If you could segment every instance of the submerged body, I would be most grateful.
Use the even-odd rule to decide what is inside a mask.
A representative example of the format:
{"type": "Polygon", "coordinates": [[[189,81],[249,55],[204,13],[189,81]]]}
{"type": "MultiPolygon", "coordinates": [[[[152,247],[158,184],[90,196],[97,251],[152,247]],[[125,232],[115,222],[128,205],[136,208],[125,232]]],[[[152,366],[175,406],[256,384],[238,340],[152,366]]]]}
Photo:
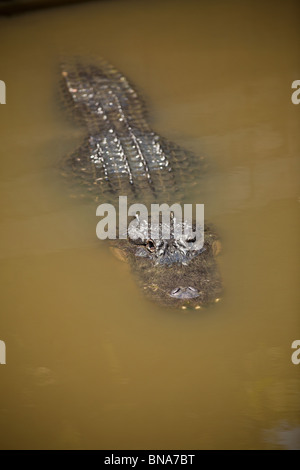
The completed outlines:
{"type": "MultiPolygon", "coordinates": [[[[149,205],[155,202],[172,204],[182,197],[184,185],[190,185],[196,170],[196,161],[192,154],[169,142],[152,130],[148,122],[146,109],[143,101],[125,77],[110,65],[103,61],[92,64],[76,60],[62,64],[62,75],[64,79],[64,90],[76,113],[83,122],[87,130],[86,141],[66,160],[66,166],[70,168],[75,176],[99,202],[116,201],[118,196],[127,195],[130,201],[149,205]]],[[[164,305],[198,307],[215,301],[219,298],[221,290],[221,281],[215,259],[219,247],[216,234],[206,226],[205,230],[204,245],[200,246],[186,228],[183,220],[183,236],[177,238],[171,234],[171,239],[163,239],[160,229],[158,238],[154,240],[142,236],[136,237],[128,231],[126,240],[116,240],[113,247],[130,263],[144,291],[148,296],[164,305]]]]}

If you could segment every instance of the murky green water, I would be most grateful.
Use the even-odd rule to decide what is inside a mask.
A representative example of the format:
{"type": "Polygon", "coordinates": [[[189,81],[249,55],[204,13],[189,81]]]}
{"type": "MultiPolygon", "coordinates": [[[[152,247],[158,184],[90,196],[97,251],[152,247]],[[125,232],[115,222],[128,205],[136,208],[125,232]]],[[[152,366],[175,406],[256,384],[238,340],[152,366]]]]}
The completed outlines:
{"type": "Polygon", "coordinates": [[[293,448],[300,447],[300,365],[291,364],[291,343],[299,337],[299,190],[300,108],[291,103],[291,82],[300,78],[298,6],[296,1],[254,3],[250,1],[152,2],[115,1],[85,4],[0,20],[0,77],[7,85],[7,104],[0,107],[1,144],[0,179],[1,208],[0,213],[1,310],[0,339],[6,342],[7,364],[0,367],[0,448],[93,448],[112,449],[293,448]],[[223,300],[214,307],[201,312],[168,311],[146,302],[124,264],[113,258],[106,244],[96,240],[95,203],[71,199],[57,169],[63,157],[81,142],[82,131],[66,119],[58,104],[57,64],[62,54],[98,55],[109,59],[145,92],[156,131],[208,158],[211,164],[206,180],[198,187],[195,202],[205,202],[206,217],[218,227],[224,243],[220,263],[225,289],[223,300]]]}

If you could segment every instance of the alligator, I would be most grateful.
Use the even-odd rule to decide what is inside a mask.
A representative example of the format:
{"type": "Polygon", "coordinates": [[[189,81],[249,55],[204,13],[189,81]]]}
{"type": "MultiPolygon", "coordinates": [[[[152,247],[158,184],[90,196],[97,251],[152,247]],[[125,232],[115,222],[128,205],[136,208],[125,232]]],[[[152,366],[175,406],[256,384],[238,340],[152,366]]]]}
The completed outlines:
{"type": "MultiPolygon", "coordinates": [[[[151,127],[146,105],[140,94],[127,78],[110,64],[101,59],[90,61],[75,58],[62,61],[61,69],[63,94],[74,114],[86,128],[87,134],[81,146],[65,158],[64,165],[69,175],[70,171],[81,189],[85,186],[87,194],[91,194],[96,202],[116,202],[118,196],[127,195],[129,200],[148,205],[154,202],[173,203],[184,198],[184,187],[190,187],[197,176],[199,160],[190,152],[160,136],[151,127]]],[[[222,283],[216,259],[220,246],[219,238],[213,226],[205,224],[204,233],[204,243],[200,247],[194,236],[189,235],[195,228],[195,223],[178,240],[171,229],[171,238],[163,239],[161,228],[162,221],[159,220],[158,239],[152,239],[147,236],[135,236],[128,230],[126,239],[118,239],[112,242],[112,249],[117,257],[129,263],[136,278],[147,297],[164,306],[197,309],[218,301],[222,290],[222,283]]]]}

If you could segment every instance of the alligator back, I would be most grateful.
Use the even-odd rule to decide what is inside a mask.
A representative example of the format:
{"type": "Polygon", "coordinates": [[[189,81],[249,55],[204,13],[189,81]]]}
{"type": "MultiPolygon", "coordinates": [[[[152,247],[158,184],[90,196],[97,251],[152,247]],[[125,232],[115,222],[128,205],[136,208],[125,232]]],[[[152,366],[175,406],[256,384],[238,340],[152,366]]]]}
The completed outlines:
{"type": "Polygon", "coordinates": [[[62,73],[64,90],[87,129],[87,137],[81,146],[68,157],[68,164],[74,174],[87,189],[93,193],[96,200],[103,199],[103,194],[120,195],[127,195],[139,198],[141,202],[159,198],[165,202],[174,201],[174,197],[182,197],[182,189],[186,180],[191,184],[191,177],[195,172],[195,160],[191,152],[187,151],[159,136],[149,125],[145,103],[136,90],[122,74],[104,60],[99,60],[88,63],[80,59],[73,59],[62,62],[62,73]]]}
{"type": "MultiPolygon", "coordinates": [[[[85,124],[87,135],[85,142],[69,157],[65,163],[76,177],[95,197],[97,201],[114,202],[119,195],[126,195],[129,201],[135,201],[148,205],[154,201],[171,204],[183,198],[179,191],[187,185],[190,190],[191,182],[200,177],[192,154],[169,142],[152,130],[148,122],[144,103],[134,88],[124,76],[104,61],[87,65],[79,59],[63,63],[62,69],[65,91],[74,108],[85,124]]],[[[121,258],[129,262],[143,291],[149,297],[162,305],[198,309],[203,305],[218,301],[222,285],[215,258],[216,246],[218,252],[217,236],[210,227],[205,226],[204,249],[191,234],[191,225],[183,223],[183,233],[176,237],[174,230],[175,217],[171,217],[171,237],[164,238],[161,219],[157,225],[157,236],[150,240],[144,228],[148,226],[148,220],[137,221],[138,230],[128,231],[126,239],[115,239],[113,247],[121,258]]]]}

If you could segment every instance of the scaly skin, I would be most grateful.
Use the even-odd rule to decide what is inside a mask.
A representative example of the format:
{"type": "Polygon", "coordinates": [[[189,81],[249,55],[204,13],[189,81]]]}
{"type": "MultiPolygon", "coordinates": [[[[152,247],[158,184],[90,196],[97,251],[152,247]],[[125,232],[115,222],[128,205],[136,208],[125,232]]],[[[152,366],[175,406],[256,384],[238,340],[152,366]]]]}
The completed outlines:
{"type": "MultiPolygon", "coordinates": [[[[118,195],[127,195],[130,203],[137,202],[147,205],[156,202],[172,204],[178,198],[183,198],[183,187],[194,183],[197,161],[193,155],[161,137],[149,126],[144,102],[126,78],[109,64],[102,60],[92,64],[76,59],[62,63],[62,73],[65,95],[87,129],[87,139],[65,162],[65,166],[70,169],[80,184],[85,186],[93,195],[94,199],[101,202],[116,202],[118,195]]],[[[171,240],[163,240],[160,234],[156,241],[140,235],[138,239],[128,231],[127,240],[116,240],[113,244],[121,257],[129,262],[138,280],[147,296],[163,305],[178,307],[190,307],[197,308],[215,301],[219,298],[221,291],[221,281],[215,259],[219,246],[215,232],[206,225],[204,247],[199,248],[195,240],[186,235],[178,239],[171,234],[171,240]]]]}

